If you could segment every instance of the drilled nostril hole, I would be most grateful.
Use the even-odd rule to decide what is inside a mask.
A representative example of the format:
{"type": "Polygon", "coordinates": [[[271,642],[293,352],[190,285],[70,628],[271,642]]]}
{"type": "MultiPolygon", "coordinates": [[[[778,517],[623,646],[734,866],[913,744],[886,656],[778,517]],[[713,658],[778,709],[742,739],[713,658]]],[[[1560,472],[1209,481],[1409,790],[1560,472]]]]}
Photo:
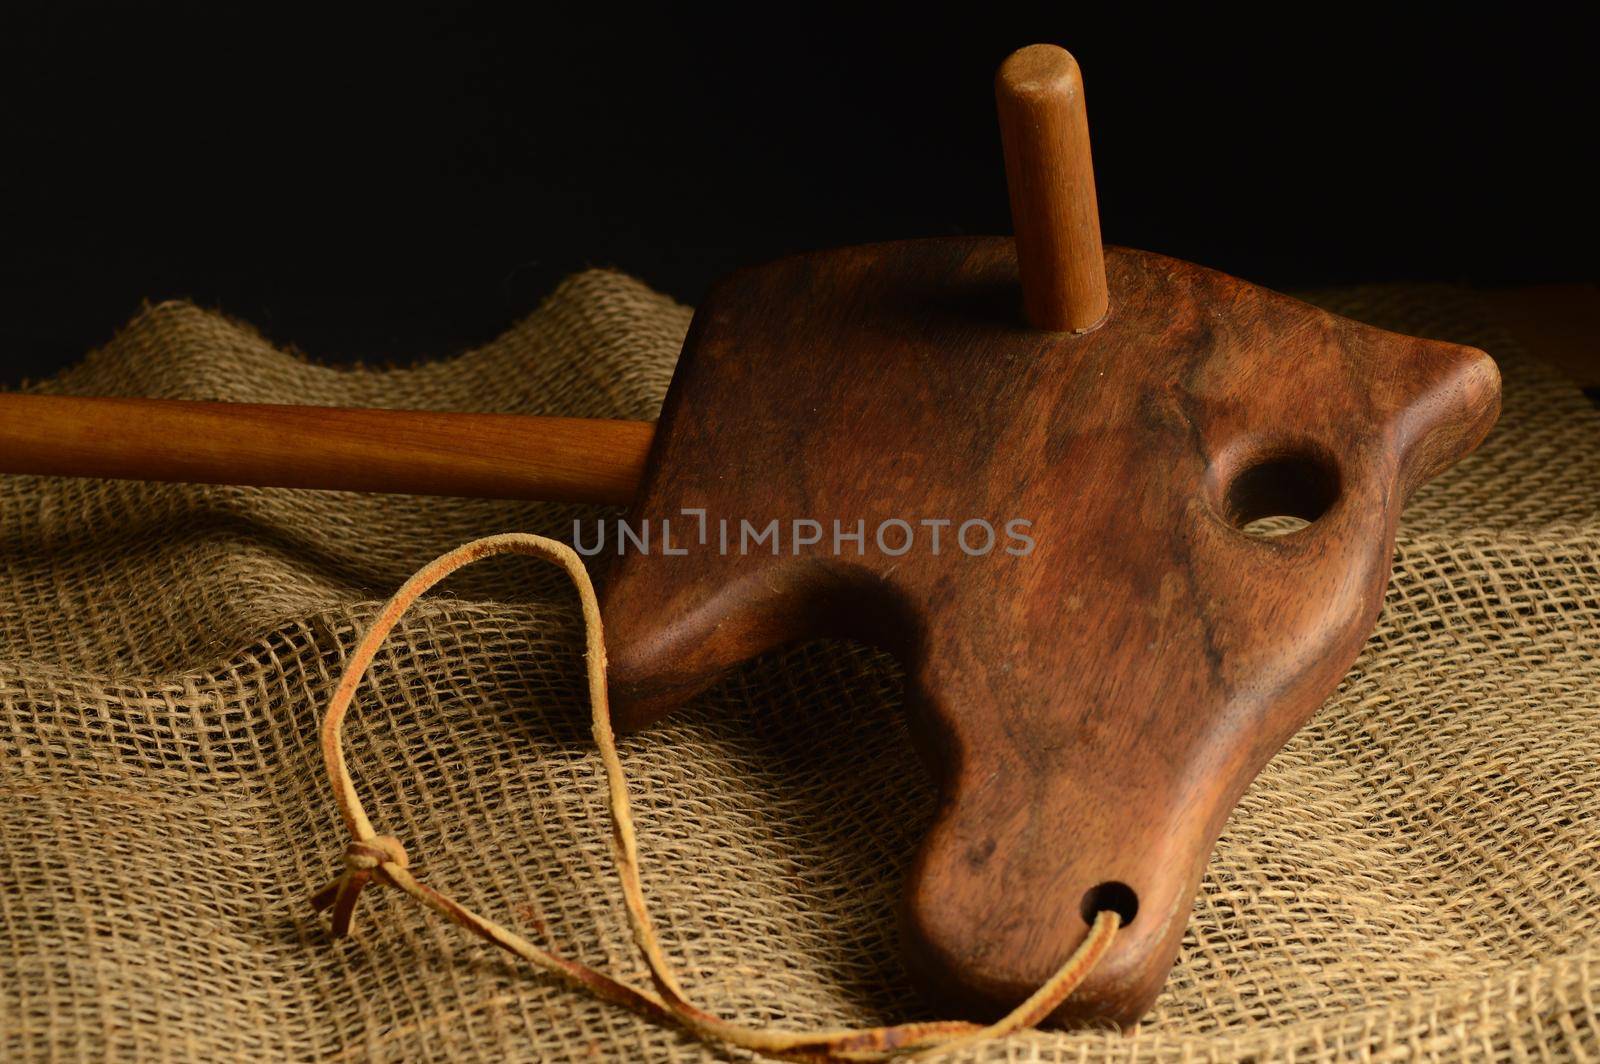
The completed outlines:
{"type": "Polygon", "coordinates": [[[1121,881],[1106,881],[1088,890],[1083,899],[1081,910],[1084,921],[1092,924],[1098,913],[1109,910],[1118,914],[1124,927],[1132,923],[1136,916],[1139,906],[1138,897],[1134,890],[1121,881]]]}
{"type": "Polygon", "coordinates": [[[1333,505],[1339,495],[1339,477],[1335,467],[1320,457],[1309,453],[1280,453],[1255,461],[1234,477],[1226,492],[1226,506],[1229,518],[1238,528],[1253,536],[1272,537],[1294,532],[1317,520],[1333,505]]]}

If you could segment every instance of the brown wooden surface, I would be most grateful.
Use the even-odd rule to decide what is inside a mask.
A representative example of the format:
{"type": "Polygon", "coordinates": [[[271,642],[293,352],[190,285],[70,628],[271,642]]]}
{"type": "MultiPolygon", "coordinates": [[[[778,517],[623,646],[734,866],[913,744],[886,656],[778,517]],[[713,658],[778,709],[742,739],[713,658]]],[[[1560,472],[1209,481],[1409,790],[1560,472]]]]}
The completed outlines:
{"type": "Polygon", "coordinates": [[[995,78],[995,91],[1021,279],[1023,303],[1028,320],[1040,329],[1079,332],[1094,328],[1106,314],[1108,296],[1082,79],[1077,62],[1067,51],[1055,45],[1041,44],[1019,49],[1002,64],[995,78]]]}
{"type": "Polygon", "coordinates": [[[558,501],[627,503],[633,498],[654,429],[650,423],[566,418],[9,394],[0,394],[0,472],[558,501]]]}
{"type": "Polygon", "coordinates": [[[855,248],[783,261],[733,275],[699,307],[669,394],[633,522],[672,522],[680,546],[695,523],[682,509],[706,509],[712,541],[682,556],[630,553],[614,559],[602,596],[619,721],[641,727],[704,689],[730,666],[782,643],[833,634],[887,646],[906,663],[912,729],[941,788],[941,809],[907,882],[905,928],[912,973],[969,1013],[1010,1005],[1035,988],[1081,940],[1094,907],[1126,908],[1134,917],[1065,1014],[1135,1021],[1149,1005],[1170,968],[1213,842],[1244,786],[1333,690],[1363,644],[1381,605],[1400,509],[1410,490],[1475,447],[1498,413],[1498,371],[1482,351],[1382,332],[1199,267],[1138,251],[1108,249],[1111,315],[1085,336],[1029,330],[1016,315],[1017,264],[1010,239],[958,239],[855,248]],[[971,556],[950,548],[886,556],[871,539],[886,518],[1032,520],[1032,554],[971,556]],[[866,553],[831,556],[831,542],[780,553],[719,554],[716,521],[795,519],[866,521],[866,553]],[[1306,529],[1274,539],[1249,535],[1239,526],[1270,513],[1314,519],[1306,529]]]}

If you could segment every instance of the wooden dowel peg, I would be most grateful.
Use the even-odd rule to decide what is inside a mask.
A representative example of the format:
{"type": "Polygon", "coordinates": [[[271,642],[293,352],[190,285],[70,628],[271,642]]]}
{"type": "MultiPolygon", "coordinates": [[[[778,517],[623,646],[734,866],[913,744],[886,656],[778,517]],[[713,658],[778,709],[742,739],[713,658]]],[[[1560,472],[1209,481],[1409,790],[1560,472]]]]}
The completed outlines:
{"type": "Polygon", "coordinates": [[[623,504],[630,502],[639,483],[655,429],[652,423],[551,417],[16,394],[0,395],[0,473],[93,477],[433,495],[623,504]]]}
{"type": "Polygon", "coordinates": [[[996,97],[1026,317],[1035,327],[1052,331],[1085,332],[1100,324],[1108,310],[1108,295],[1081,73],[1073,56],[1056,45],[1040,44],[1023,48],[1006,59],[996,75],[996,97]]]}

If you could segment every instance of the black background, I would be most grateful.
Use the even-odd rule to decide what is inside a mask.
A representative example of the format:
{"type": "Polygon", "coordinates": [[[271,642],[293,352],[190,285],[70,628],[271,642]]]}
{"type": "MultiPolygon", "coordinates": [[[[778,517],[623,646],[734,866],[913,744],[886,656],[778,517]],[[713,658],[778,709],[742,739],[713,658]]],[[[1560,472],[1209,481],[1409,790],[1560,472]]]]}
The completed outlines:
{"type": "Polygon", "coordinates": [[[990,91],[993,69],[1011,48],[1042,39],[1069,46],[1085,71],[1106,240],[1175,254],[1277,287],[1421,278],[1487,285],[1595,278],[1596,94],[1588,32],[1548,10],[1517,6],[1497,17],[1444,14],[1410,25],[1348,7],[1285,5],[1241,17],[1143,7],[1115,17],[1070,4],[1026,17],[987,3],[882,14],[781,6],[665,14],[596,4],[575,13],[526,4],[514,14],[483,6],[324,8],[72,4],[1,16],[0,384],[47,373],[106,340],[144,301],[182,295],[237,316],[323,360],[398,361],[449,354],[489,338],[532,308],[563,274],[586,265],[615,265],[690,303],[726,270],[790,251],[896,237],[1010,230],[990,91]]]}

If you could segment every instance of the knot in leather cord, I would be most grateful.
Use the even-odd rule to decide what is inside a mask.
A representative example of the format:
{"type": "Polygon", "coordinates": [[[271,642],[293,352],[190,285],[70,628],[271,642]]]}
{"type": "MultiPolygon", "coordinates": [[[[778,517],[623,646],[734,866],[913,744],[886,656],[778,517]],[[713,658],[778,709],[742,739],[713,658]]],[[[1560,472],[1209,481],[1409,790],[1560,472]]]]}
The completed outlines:
{"type": "Polygon", "coordinates": [[[408,866],[408,855],[397,838],[386,835],[375,835],[368,838],[354,840],[348,844],[343,859],[345,871],[315,895],[311,901],[317,911],[331,909],[331,934],[336,938],[347,936],[351,929],[355,907],[362,891],[374,877],[392,884],[391,870],[403,872],[408,866]]]}
{"type": "Polygon", "coordinates": [[[344,865],[350,872],[375,869],[386,863],[392,863],[403,869],[408,867],[408,857],[404,848],[396,837],[385,835],[379,835],[369,839],[352,841],[347,847],[344,856],[344,865]]]}

